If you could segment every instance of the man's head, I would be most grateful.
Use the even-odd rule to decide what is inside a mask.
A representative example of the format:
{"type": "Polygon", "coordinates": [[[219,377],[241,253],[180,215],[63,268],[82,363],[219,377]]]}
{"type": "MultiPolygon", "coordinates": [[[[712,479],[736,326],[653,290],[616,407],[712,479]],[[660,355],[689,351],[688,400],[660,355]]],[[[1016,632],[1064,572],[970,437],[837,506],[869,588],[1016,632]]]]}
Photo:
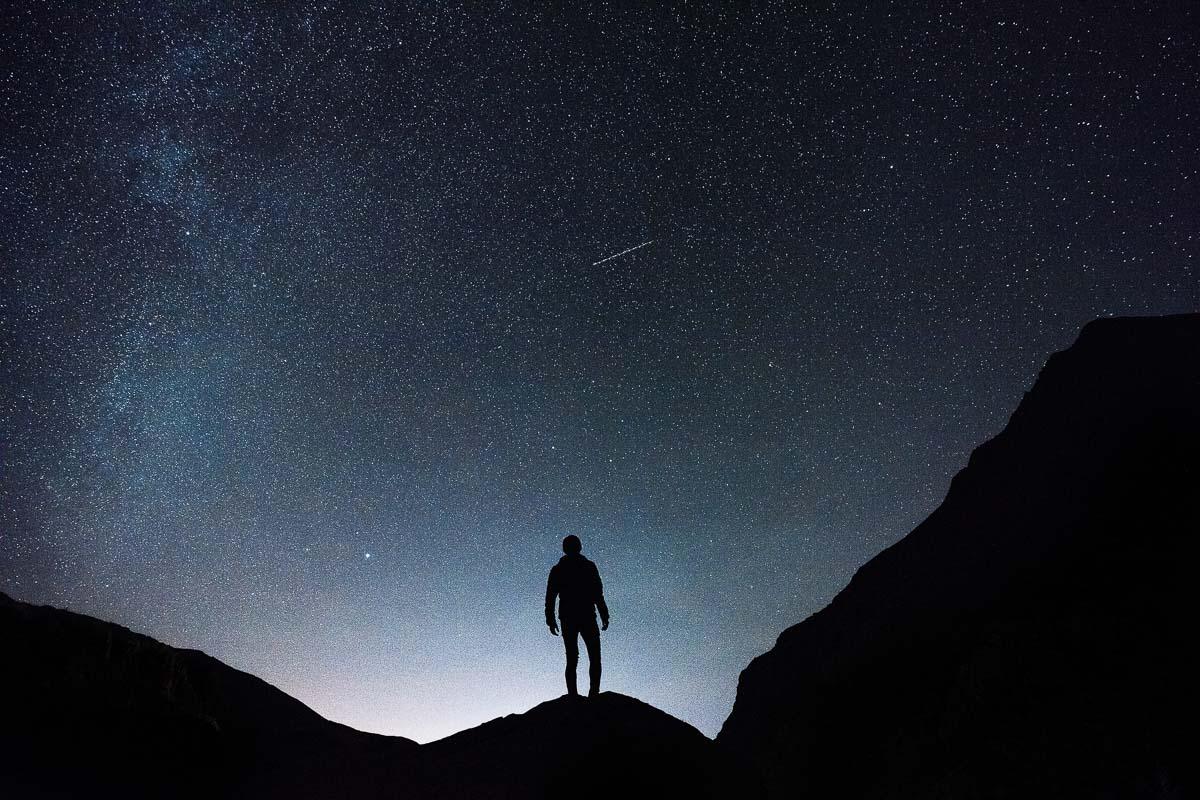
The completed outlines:
{"type": "Polygon", "coordinates": [[[582,548],[581,541],[578,536],[572,534],[565,537],[562,544],[563,551],[568,555],[580,553],[582,548]]]}

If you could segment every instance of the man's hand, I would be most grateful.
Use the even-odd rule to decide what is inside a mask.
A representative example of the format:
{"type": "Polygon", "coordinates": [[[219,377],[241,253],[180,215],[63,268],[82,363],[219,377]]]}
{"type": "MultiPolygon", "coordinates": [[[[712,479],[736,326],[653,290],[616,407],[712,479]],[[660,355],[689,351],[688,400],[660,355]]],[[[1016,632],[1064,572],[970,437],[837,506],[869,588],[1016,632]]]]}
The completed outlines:
{"type": "Polygon", "coordinates": [[[602,623],[601,630],[605,631],[608,629],[609,625],[609,621],[610,620],[606,619],[602,621],[602,623]]]}
{"type": "Polygon", "coordinates": [[[557,625],[553,622],[549,622],[548,625],[550,633],[555,636],[558,636],[559,633],[557,625]]]}

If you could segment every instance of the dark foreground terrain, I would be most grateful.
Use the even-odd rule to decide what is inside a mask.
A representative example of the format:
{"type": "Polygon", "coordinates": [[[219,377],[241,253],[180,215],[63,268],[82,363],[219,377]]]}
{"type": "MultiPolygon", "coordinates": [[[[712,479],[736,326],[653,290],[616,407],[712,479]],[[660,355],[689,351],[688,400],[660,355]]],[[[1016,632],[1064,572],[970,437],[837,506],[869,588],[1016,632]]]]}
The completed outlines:
{"type": "Polygon", "coordinates": [[[1052,357],[1002,433],[977,449],[938,509],[908,536],[866,564],[827,608],[788,630],[741,674],[735,706],[715,743],[688,725],[636,700],[609,692],[593,700],[561,698],[427,745],[362,733],[325,720],[294,699],[197,651],[174,649],[110,623],[0,596],[0,704],[0,797],[466,797],[473,798],[606,797],[1131,797],[1198,797],[1192,730],[1197,660],[1190,650],[1200,505],[1200,314],[1165,318],[1101,320],[1086,327],[1074,347],[1052,357]]]}
{"type": "Polygon", "coordinates": [[[691,726],[631,697],[607,692],[591,699],[562,697],[423,746],[406,739],[363,733],[324,719],[303,704],[258,679],[193,650],[178,650],[116,625],[71,612],[21,603],[0,593],[0,632],[7,649],[0,671],[0,692],[5,708],[0,745],[0,797],[136,797],[355,798],[726,797],[735,790],[717,745],[691,726]]]}

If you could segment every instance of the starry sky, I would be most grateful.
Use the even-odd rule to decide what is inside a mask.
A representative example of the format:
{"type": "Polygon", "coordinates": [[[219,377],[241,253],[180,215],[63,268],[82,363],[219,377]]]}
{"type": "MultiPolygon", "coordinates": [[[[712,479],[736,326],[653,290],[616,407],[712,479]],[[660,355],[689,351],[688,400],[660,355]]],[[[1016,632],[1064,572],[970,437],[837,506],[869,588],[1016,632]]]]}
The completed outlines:
{"type": "Polygon", "coordinates": [[[258,674],[333,720],[425,742],[562,693],[562,644],[545,631],[541,607],[545,578],[566,533],[577,533],[604,576],[613,625],[605,635],[605,687],[637,696],[715,735],[731,706],[739,671],[784,629],[825,605],[865,560],[902,536],[935,507],[973,446],[999,430],[1047,357],[1098,315],[1176,313],[1200,309],[1200,28],[1195,4],[963,3],[778,4],[632,9],[606,4],[428,4],[414,12],[356,3],[29,3],[4,8],[0,58],[0,589],[16,598],[94,614],[258,674]]]}

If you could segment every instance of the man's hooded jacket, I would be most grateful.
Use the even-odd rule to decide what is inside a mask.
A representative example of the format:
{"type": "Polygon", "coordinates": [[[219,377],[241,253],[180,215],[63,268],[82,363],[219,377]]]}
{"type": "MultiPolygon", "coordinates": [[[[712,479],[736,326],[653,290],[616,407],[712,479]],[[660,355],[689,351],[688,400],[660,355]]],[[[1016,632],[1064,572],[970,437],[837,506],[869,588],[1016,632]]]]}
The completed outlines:
{"type": "Polygon", "coordinates": [[[558,616],[564,625],[577,628],[587,624],[595,625],[595,613],[598,608],[602,621],[607,625],[609,613],[603,594],[603,588],[599,572],[595,564],[581,554],[568,554],[563,556],[550,572],[546,591],[545,610],[547,625],[553,626],[555,598],[559,598],[558,616]]]}

